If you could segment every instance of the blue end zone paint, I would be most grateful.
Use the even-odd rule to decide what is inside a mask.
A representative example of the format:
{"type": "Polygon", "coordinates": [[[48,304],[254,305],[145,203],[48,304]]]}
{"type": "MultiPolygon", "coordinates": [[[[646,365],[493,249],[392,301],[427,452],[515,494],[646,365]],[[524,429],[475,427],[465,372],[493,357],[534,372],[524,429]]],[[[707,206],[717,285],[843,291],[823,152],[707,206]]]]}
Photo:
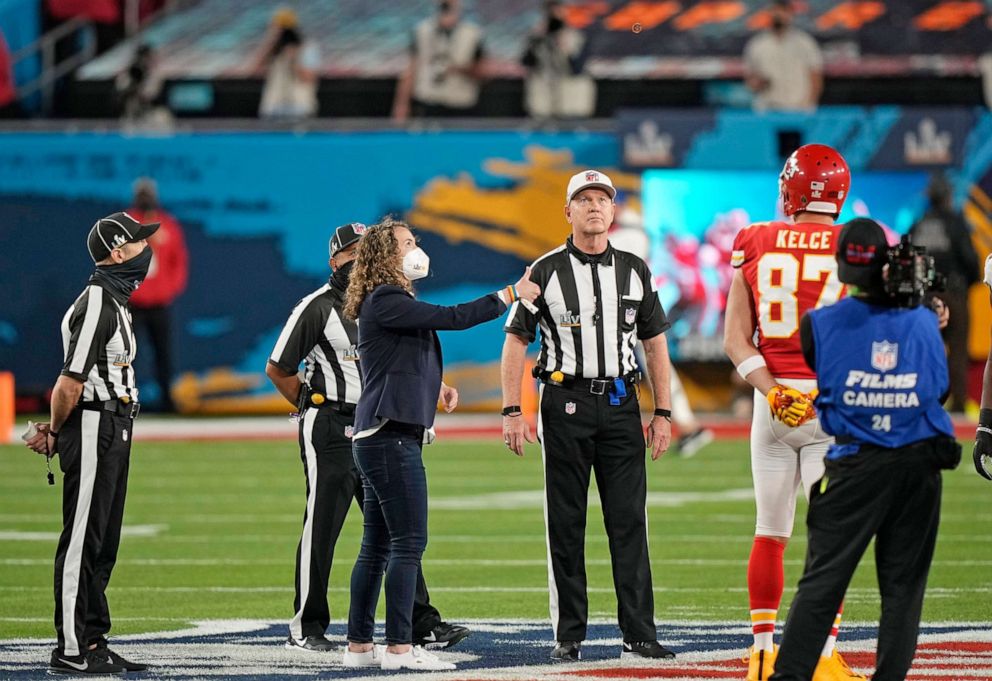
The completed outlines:
{"type": "MultiPolygon", "coordinates": [[[[584,677],[609,676],[616,678],[618,666],[627,670],[623,676],[666,679],[743,678],[747,668],[741,659],[751,642],[749,627],[715,623],[666,623],[658,626],[659,640],[679,654],[675,661],[650,662],[618,660],[622,634],[614,624],[592,624],[583,647],[583,662],[570,665],[549,665],[548,656],[552,645],[550,628],[546,622],[504,621],[467,622],[474,634],[442,657],[458,664],[458,671],[434,675],[448,679],[559,679],[580,671],[584,677]]],[[[287,623],[244,620],[203,622],[185,631],[114,637],[110,643],[122,654],[155,665],[154,671],[127,677],[175,679],[207,678],[217,680],[243,681],[312,678],[327,679],[384,678],[388,676],[375,669],[353,670],[341,667],[341,652],[315,653],[284,649],[287,623]]],[[[992,636],[987,623],[926,626],[921,628],[921,647],[954,650],[971,646],[967,677],[987,679],[992,668],[992,636]]],[[[37,679],[44,676],[52,642],[25,639],[0,642],[0,678],[15,681],[37,679]]],[[[877,632],[874,626],[844,626],[840,644],[855,668],[866,673],[871,660],[865,654],[874,651],[877,632]]],[[[954,665],[943,664],[959,652],[948,652],[945,657],[937,656],[938,666],[918,673],[932,673],[938,669],[953,675],[954,665]]],[[[345,624],[332,623],[328,637],[344,645],[345,624]]],[[[929,654],[917,657],[918,665],[932,665],[929,654]]],[[[383,639],[379,628],[376,640],[383,639]]]]}

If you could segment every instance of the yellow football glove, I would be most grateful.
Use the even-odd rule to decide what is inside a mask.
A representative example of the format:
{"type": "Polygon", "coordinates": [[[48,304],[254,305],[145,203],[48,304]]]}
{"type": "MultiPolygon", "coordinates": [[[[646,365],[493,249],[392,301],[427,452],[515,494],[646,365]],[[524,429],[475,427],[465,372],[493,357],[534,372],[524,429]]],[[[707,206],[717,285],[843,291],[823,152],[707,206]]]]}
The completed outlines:
{"type": "Polygon", "coordinates": [[[803,421],[808,409],[811,409],[811,404],[808,400],[807,395],[793,388],[781,385],[776,385],[767,393],[766,397],[773,415],[776,419],[791,427],[795,427],[803,421]]]}
{"type": "Polygon", "coordinates": [[[815,388],[805,395],[807,403],[806,410],[795,425],[800,426],[813,419],[816,418],[816,411],[813,403],[819,393],[818,389],[815,388]]]}

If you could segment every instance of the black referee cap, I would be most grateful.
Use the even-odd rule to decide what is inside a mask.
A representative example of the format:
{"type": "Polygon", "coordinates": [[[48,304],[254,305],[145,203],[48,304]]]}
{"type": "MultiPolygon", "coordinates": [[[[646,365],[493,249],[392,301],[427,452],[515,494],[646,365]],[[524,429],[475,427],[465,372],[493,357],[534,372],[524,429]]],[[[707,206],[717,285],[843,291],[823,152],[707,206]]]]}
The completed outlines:
{"type": "Polygon", "coordinates": [[[355,222],[338,227],[335,231],[329,243],[329,253],[330,257],[334,257],[338,252],[359,241],[362,237],[367,229],[366,224],[355,222]]]}
{"type": "Polygon", "coordinates": [[[99,262],[109,257],[111,251],[126,243],[140,241],[149,237],[159,228],[160,223],[141,224],[125,212],[118,212],[97,221],[90,230],[87,243],[89,252],[94,262],[99,262]]]}

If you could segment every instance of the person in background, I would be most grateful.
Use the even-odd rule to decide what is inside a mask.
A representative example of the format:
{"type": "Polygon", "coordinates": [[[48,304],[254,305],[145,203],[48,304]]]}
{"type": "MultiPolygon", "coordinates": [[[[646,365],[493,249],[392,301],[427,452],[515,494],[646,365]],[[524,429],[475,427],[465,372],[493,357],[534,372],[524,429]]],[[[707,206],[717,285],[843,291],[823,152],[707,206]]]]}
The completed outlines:
{"type": "Polygon", "coordinates": [[[291,9],[283,7],[274,12],[270,25],[253,61],[252,71],[257,72],[265,71],[265,78],[259,110],[260,118],[287,119],[297,119],[315,116],[318,111],[317,93],[319,82],[320,52],[315,42],[305,40],[299,26],[298,15],[291,9]]]}
{"type": "MultiPolygon", "coordinates": [[[[128,308],[129,298],[144,280],[153,257],[147,242],[160,225],[139,223],[126,213],[117,212],[95,222],[87,237],[87,249],[96,267],[85,288],[65,314],[60,325],[64,352],[64,365],[51,393],[51,418],[25,440],[28,447],[49,459],[57,454],[62,475],[62,530],[55,557],[54,580],[56,648],[52,651],[49,668],[52,672],[75,675],[102,675],[147,670],[146,664],[128,660],[107,646],[112,622],[106,591],[117,560],[122,531],[135,418],[139,412],[138,391],[133,364],[137,349],[128,308]]],[[[49,482],[55,484],[50,471],[49,482]]]]}
{"type": "MultiPolygon", "coordinates": [[[[976,431],[976,439],[973,451],[973,459],[976,470],[983,478],[992,481],[992,348],[991,346],[984,370],[979,421],[976,431]]],[[[990,302],[992,302],[992,254],[986,258],[984,272],[984,282],[990,292],[990,302]]]]}
{"type": "Polygon", "coordinates": [[[620,658],[672,659],[676,654],[658,642],[647,528],[647,475],[644,452],[646,445],[654,462],[667,450],[671,440],[670,367],[665,333],[670,326],[644,261],[634,254],[614,249],[607,234],[614,220],[616,189],[607,174],[589,168],[569,178],[563,211],[572,231],[563,244],[534,261],[533,277],[543,291],[539,306],[514,304],[507,321],[501,363],[504,445],[517,456],[523,456],[525,443],[534,441],[521,407],[521,390],[526,350],[540,332],[541,350],[533,375],[541,381],[537,427],[543,462],[550,617],[556,643],[549,656],[556,663],[578,662],[588,631],[588,600],[585,555],[585,529],[590,481],[595,474],[609,546],[622,640],[620,658]],[[633,351],[636,340],[643,342],[655,407],[645,436],[638,399],[640,377],[633,351]]]}
{"type": "MultiPolygon", "coordinates": [[[[824,457],[833,441],[820,425],[807,395],[816,391],[816,375],[803,359],[799,335],[800,318],[806,311],[834,304],[845,292],[836,274],[835,247],[841,227],[835,223],[850,192],[851,176],[846,160],[835,149],[818,143],[801,146],[788,157],[779,178],[779,194],[787,221],[758,222],[741,230],[735,238],[730,261],[735,270],[728,295],[725,322],[725,349],[741,378],[754,387],[751,433],[751,468],[755,493],[756,523],[747,571],[748,598],[753,637],[747,681],[768,681],[778,651],[773,641],[777,614],[784,591],[784,553],[793,532],[797,492],[802,491],[806,496],[823,475],[824,457]]],[[[830,636],[823,641],[813,681],[864,681],[864,677],[852,672],[835,646],[843,612],[837,607],[830,636]]]]}
{"type": "Polygon", "coordinates": [[[744,49],[745,84],[754,94],[753,106],[756,111],[776,110],[783,111],[810,111],[817,107],[823,88],[823,57],[815,39],[807,33],[793,26],[794,10],[792,0],[774,0],[769,7],[770,26],[749,40],[744,49]]]}
{"type": "MultiPolygon", "coordinates": [[[[337,227],[328,245],[331,276],[326,283],[296,304],[281,332],[266,367],[266,374],[278,390],[298,410],[300,452],[306,480],[306,510],[301,538],[297,548],[294,611],[286,648],[322,652],[340,649],[324,635],[331,619],[326,593],[336,544],[353,500],[363,507],[363,488],[351,449],[355,409],[362,387],[357,348],[358,334],[357,323],[343,316],[342,309],[359,242],[367,227],[362,223],[351,223],[337,227]],[[306,365],[302,375],[298,372],[301,362],[306,365]]],[[[466,627],[445,623],[431,603],[422,572],[417,575],[412,624],[415,645],[450,648],[471,633],[466,627]]]]}
{"type": "Polygon", "coordinates": [[[135,333],[144,333],[154,346],[155,374],[160,393],[159,409],[164,412],[175,412],[175,407],[171,394],[171,384],[174,373],[172,331],[172,307],[175,301],[186,289],[188,277],[188,254],[182,227],[174,216],[160,208],[156,182],[150,178],[144,177],[135,181],[132,205],[127,212],[138,222],[157,222],[161,226],[149,240],[153,255],[148,273],[141,287],[131,295],[130,303],[135,333]]]}
{"type": "Polygon", "coordinates": [[[150,45],[140,44],[137,49],[131,62],[115,79],[115,88],[121,100],[122,117],[129,121],[148,121],[156,118],[168,121],[172,116],[165,107],[161,105],[163,80],[158,70],[156,53],[150,45]]]}
{"type": "MultiPolygon", "coordinates": [[[[671,385],[672,422],[680,436],[675,441],[675,448],[679,456],[685,458],[692,457],[714,440],[715,436],[713,431],[701,425],[690,404],[676,367],[672,363],[669,369],[671,385]]],[[[633,254],[644,260],[650,268],[650,240],[644,228],[642,215],[640,211],[632,205],[627,194],[618,191],[616,202],[617,207],[615,221],[608,234],[610,243],[615,249],[633,254]]],[[[643,372],[647,364],[642,342],[638,341],[634,350],[638,365],[643,372]]]]}
{"type": "Polygon", "coordinates": [[[945,278],[945,290],[939,295],[950,310],[950,321],[944,330],[950,376],[950,398],[947,408],[953,412],[964,412],[967,400],[967,377],[969,361],[968,345],[969,329],[968,291],[971,285],[979,281],[979,260],[971,239],[971,232],[962,214],[953,208],[953,187],[944,174],[939,172],[933,175],[927,188],[928,210],[909,230],[914,245],[926,248],[929,255],[933,257],[936,269],[945,278]]]}
{"type": "Polygon", "coordinates": [[[582,32],[566,24],[563,4],[558,0],[546,0],[542,18],[529,38],[521,63],[527,70],[524,91],[524,106],[529,116],[539,119],[591,117],[595,111],[596,97],[596,83],[584,69],[589,46],[582,32]]]}
{"type": "Polygon", "coordinates": [[[429,443],[439,400],[449,413],[458,405],[458,391],[442,381],[442,353],[437,331],[466,329],[497,318],[517,299],[534,301],[541,291],[529,278],[529,268],[515,285],[456,306],[439,306],[416,300],[412,283],[428,275],[430,260],[406,224],[388,219],[364,231],[350,275],[343,311],[345,318],[358,321],[358,350],[363,388],[356,407],[353,430],[353,453],[364,487],[364,531],[360,553],[352,573],[346,666],[376,666],[379,650],[373,644],[375,614],[384,572],[386,601],[385,646],[379,664],[383,670],[411,669],[421,671],[452,670],[456,667],[413,644],[413,614],[417,579],[428,537],[428,495],[422,448],[426,438],[429,443]]]}
{"type": "Polygon", "coordinates": [[[799,323],[803,358],[816,375],[819,389],[814,405],[823,430],[835,438],[826,453],[824,475],[812,489],[807,517],[808,535],[805,569],[793,599],[771,681],[806,681],[813,675],[823,645],[831,633],[835,616],[858,564],[872,541],[881,602],[874,681],[903,681],[913,662],[927,580],[939,528],[943,469],[954,469],[962,457],[949,414],[940,406],[949,386],[946,358],[939,330],[939,315],[921,303],[932,282],[926,278],[926,253],[914,253],[908,241],[890,249],[882,227],[870,219],[856,218],[843,227],[836,244],[837,277],[852,293],[838,303],[809,311],[799,323]]]}
{"type": "Polygon", "coordinates": [[[412,36],[409,64],[398,80],[393,107],[393,118],[398,122],[406,121],[410,117],[445,117],[470,115],[478,102],[482,74],[483,46],[483,31],[477,24],[461,19],[460,0],[439,0],[437,16],[423,19],[416,27],[412,36]]]}
{"type": "Polygon", "coordinates": [[[10,59],[10,51],[2,31],[0,31],[0,119],[20,117],[23,113],[18,105],[16,88],[16,84],[10,59]]]}

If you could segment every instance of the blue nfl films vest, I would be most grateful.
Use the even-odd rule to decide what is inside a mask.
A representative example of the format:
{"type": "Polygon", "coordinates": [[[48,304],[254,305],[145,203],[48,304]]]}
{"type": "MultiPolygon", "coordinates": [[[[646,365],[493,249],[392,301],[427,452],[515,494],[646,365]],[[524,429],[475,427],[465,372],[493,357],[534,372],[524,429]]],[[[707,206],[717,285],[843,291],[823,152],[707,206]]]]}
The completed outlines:
{"type": "Polygon", "coordinates": [[[894,308],[875,306],[849,296],[831,306],[809,312],[815,345],[815,370],[820,393],[815,403],[822,427],[827,433],[851,442],[831,445],[826,456],[835,459],[858,453],[861,444],[870,444],[885,448],[896,448],[937,436],[953,436],[952,422],[939,401],[949,387],[947,361],[935,314],[926,307],[894,308]]]}

